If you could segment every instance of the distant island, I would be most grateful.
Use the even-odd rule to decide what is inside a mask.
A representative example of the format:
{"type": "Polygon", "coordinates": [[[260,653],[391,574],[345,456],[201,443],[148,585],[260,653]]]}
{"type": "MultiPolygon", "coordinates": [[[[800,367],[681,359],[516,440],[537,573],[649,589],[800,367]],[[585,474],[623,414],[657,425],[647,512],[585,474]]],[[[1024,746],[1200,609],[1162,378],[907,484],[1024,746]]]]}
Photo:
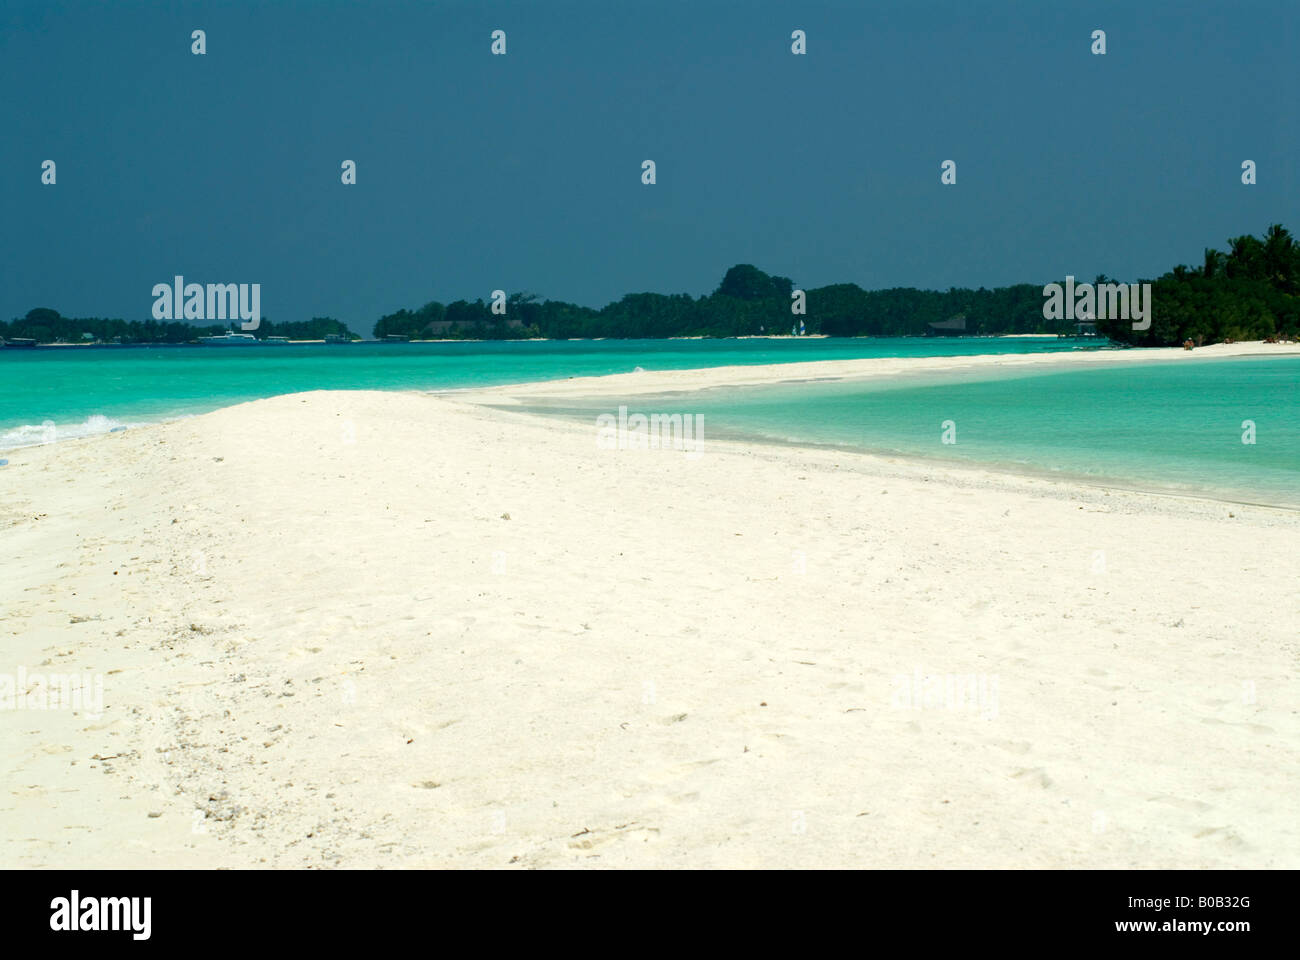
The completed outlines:
{"type": "MultiPolygon", "coordinates": [[[[794,281],[742,263],[728,269],[718,288],[709,295],[632,293],[599,309],[518,292],[506,298],[504,315],[483,300],[431,303],[379,317],[373,335],[379,340],[727,337],[789,334],[803,323],[803,332],[838,337],[1048,335],[1069,335],[1078,332],[1076,320],[1044,318],[1044,285],[1027,283],[992,289],[953,288],[942,292],[903,287],[869,291],[849,282],[805,290],[806,313],[792,313],[794,281]]],[[[1241,340],[1290,339],[1300,334],[1300,248],[1286,229],[1275,223],[1262,235],[1231,238],[1228,251],[1205,249],[1200,266],[1178,265],[1152,283],[1152,312],[1150,329],[1135,331],[1127,320],[1097,319],[1096,334],[1134,347],[1241,340]]],[[[70,318],[43,306],[0,326],[0,339],[56,343],[184,343],[225,332],[223,325],[196,326],[176,321],[70,318]]],[[[275,322],[264,318],[254,336],[294,340],[361,339],[341,321],[325,316],[305,321],[275,322]]],[[[1115,282],[1101,275],[1095,284],[1115,282]]]]}
{"type": "MultiPolygon", "coordinates": [[[[103,318],[73,318],[61,316],[56,310],[42,307],[31,310],[24,318],[15,319],[8,323],[0,322],[0,339],[9,340],[27,339],[42,344],[112,343],[129,344],[180,344],[196,341],[200,337],[221,335],[230,328],[224,324],[197,326],[177,321],[107,319],[103,318]]],[[[290,340],[323,340],[328,336],[341,336],[351,339],[360,339],[341,322],[332,318],[316,318],[306,321],[277,323],[263,317],[254,335],[259,339],[281,337],[290,340]]]]}

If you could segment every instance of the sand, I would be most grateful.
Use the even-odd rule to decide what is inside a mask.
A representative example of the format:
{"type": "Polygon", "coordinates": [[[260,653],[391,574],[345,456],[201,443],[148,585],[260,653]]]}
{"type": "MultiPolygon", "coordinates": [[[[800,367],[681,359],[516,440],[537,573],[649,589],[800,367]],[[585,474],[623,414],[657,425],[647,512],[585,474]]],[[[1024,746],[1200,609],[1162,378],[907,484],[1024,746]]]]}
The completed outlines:
{"type": "Polygon", "coordinates": [[[807,380],[857,380],[913,374],[948,373],[955,377],[1008,370],[1030,372],[1065,367],[1076,369],[1146,363],[1184,362],[1249,357],[1300,356],[1297,344],[1265,344],[1257,341],[1231,344],[1216,344],[1190,351],[1178,347],[1122,350],[1081,349],[1077,352],[920,357],[891,357],[758,365],[719,366],[700,370],[657,370],[598,377],[571,377],[564,380],[444,391],[439,394],[493,402],[529,402],[539,397],[550,399],[599,394],[611,396],[636,395],[729,386],[743,386],[807,380]]]}
{"type": "MultiPolygon", "coordinates": [[[[193,419],[9,453],[0,474],[2,674],[85,673],[103,681],[103,709],[0,709],[0,865],[7,867],[1300,867],[1294,796],[1300,728],[1296,674],[1300,516],[1289,511],[1095,488],[832,451],[709,443],[702,453],[597,449],[594,428],[415,393],[314,392],[243,404],[193,419]]],[[[695,384],[720,373],[635,375],[695,384]]],[[[615,405],[627,378],[608,378],[603,385],[615,405]]]]}

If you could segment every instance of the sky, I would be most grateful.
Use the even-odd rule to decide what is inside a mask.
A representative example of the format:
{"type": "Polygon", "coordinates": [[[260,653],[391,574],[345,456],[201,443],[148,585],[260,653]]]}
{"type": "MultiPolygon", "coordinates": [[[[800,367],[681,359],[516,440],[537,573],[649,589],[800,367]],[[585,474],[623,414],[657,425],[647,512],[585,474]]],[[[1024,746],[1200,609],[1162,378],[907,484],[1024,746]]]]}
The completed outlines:
{"type": "Polygon", "coordinates": [[[1145,280],[1278,221],[1298,232],[1296,78],[1300,73],[1300,2],[1030,2],[722,2],[544,2],[77,2],[5,0],[0,19],[0,318],[50,306],[65,315],[148,319],[157,282],[261,283],[262,315],[276,322],[332,315],[367,335],[378,316],[433,300],[488,299],[495,288],[598,307],[629,292],[709,294],[730,265],[749,262],[807,288],[847,281],[866,287],[988,287],[1074,276],[1145,280]],[[806,31],[807,55],[791,54],[792,30],[806,31]],[[1256,161],[1257,184],[1241,184],[1242,161],[1256,161]],[[57,183],[41,184],[42,161],[55,160],[57,183]],[[942,161],[956,162],[956,184],[940,183],[942,161]],[[206,31],[206,54],[191,53],[193,29],[206,31]],[[506,55],[490,53],[495,29],[506,31],[506,55]],[[344,160],[356,162],[356,184],[340,183],[344,160]],[[1091,53],[1095,29],[1106,31],[1106,55],[1091,53]],[[642,161],[656,162],[656,184],[642,184],[642,161]]]}

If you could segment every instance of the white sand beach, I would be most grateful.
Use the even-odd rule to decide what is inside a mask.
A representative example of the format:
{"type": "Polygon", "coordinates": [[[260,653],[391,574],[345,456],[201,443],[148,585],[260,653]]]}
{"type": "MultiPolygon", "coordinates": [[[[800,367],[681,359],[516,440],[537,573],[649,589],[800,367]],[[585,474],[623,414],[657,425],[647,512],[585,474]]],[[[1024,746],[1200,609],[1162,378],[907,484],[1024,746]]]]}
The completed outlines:
{"type": "MultiPolygon", "coordinates": [[[[188,420],[11,452],[0,476],[2,674],[100,676],[104,709],[0,709],[0,865],[7,867],[1300,867],[1300,830],[1296,815],[1300,515],[1290,511],[1091,487],[842,452],[712,443],[704,453],[597,449],[593,428],[470,404],[471,397],[356,391],[297,394],[240,405],[188,420]]],[[[631,391],[945,366],[943,361],[867,361],[625,375],[495,391],[495,397],[631,391]]],[[[1203,350],[990,358],[985,363],[1146,361],[1291,351],[1256,344],[1203,350]]]]}
{"type": "Polygon", "coordinates": [[[742,366],[719,366],[706,369],[641,371],[600,377],[572,377],[565,380],[446,391],[447,395],[500,403],[544,397],[551,399],[590,395],[635,395],[726,386],[744,386],[808,380],[853,380],[914,374],[995,371],[1032,371],[1067,366],[1074,369],[1140,363],[1182,362],[1249,357],[1300,356],[1300,346],[1293,344],[1265,344],[1256,341],[1230,344],[1217,344],[1188,351],[1178,347],[1123,350],[1084,349],[1077,352],[1015,353],[960,356],[890,357],[742,366]]]}

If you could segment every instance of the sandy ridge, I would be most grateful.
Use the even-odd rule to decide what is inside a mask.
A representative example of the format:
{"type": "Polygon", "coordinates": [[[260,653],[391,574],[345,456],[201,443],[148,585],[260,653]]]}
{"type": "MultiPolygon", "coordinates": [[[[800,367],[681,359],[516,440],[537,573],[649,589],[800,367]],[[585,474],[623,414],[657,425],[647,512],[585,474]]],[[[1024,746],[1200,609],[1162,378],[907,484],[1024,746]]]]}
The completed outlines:
{"type": "Polygon", "coordinates": [[[705,456],[596,449],[590,429],[413,393],[322,392],[265,399],[179,422],[9,454],[0,513],[8,554],[0,583],[7,670],[67,668],[105,675],[104,715],[2,710],[5,798],[0,804],[0,863],[11,866],[1161,866],[1297,866],[1300,846],[1290,795],[1300,723],[1296,713],[1297,517],[1278,511],[1095,489],[828,451],[713,444],[705,456]],[[967,708],[899,706],[900,679],[919,676],[997,678],[997,700],[967,708]]]}

